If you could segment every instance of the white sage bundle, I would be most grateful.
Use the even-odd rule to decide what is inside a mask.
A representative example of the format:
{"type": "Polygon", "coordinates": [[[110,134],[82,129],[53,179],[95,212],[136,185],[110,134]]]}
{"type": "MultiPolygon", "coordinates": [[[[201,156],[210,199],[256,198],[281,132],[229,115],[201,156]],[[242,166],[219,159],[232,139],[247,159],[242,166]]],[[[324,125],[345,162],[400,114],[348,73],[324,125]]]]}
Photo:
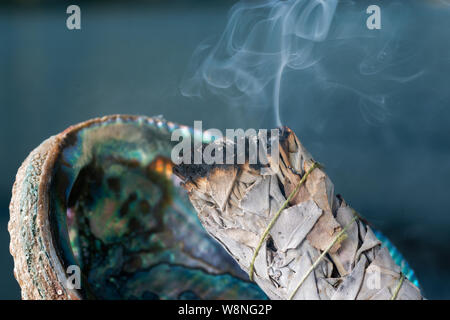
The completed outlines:
{"type": "Polygon", "coordinates": [[[210,235],[216,239],[271,299],[364,299],[423,299],[420,290],[401,273],[401,269],[393,260],[387,248],[383,247],[373,231],[339,195],[335,196],[333,184],[323,170],[312,158],[292,131],[285,127],[279,146],[279,169],[262,171],[247,163],[243,165],[178,165],[174,171],[181,179],[202,224],[210,235]]]}

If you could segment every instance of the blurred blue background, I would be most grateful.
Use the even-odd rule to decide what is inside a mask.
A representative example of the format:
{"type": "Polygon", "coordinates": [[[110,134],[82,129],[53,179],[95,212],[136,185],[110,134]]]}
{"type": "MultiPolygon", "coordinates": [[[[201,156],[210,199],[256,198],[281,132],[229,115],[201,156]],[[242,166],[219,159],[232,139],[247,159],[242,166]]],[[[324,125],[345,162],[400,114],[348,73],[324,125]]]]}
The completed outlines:
{"type": "MultiPolygon", "coordinates": [[[[282,83],[281,118],[284,124],[290,126],[317,160],[325,164],[337,192],[391,239],[415,270],[427,299],[450,299],[450,210],[448,204],[450,193],[450,9],[448,1],[377,1],[341,1],[333,24],[352,38],[334,42],[332,52],[327,52],[320,65],[324,69],[301,72],[287,71],[282,83]],[[374,2],[382,8],[383,29],[367,31],[365,8],[374,2]]],[[[272,110],[248,106],[230,107],[224,98],[207,92],[202,98],[181,96],[179,87],[195,49],[202,41],[223,31],[227,21],[227,12],[235,1],[78,1],[82,14],[82,30],[71,31],[66,28],[67,3],[60,1],[13,1],[0,3],[0,147],[2,156],[0,160],[0,253],[0,299],[20,299],[20,290],[13,276],[13,262],[9,253],[8,206],[16,171],[29,152],[43,140],[73,124],[95,117],[114,113],[159,115],[176,122],[192,125],[194,120],[203,120],[203,128],[275,127],[272,110]]]]}

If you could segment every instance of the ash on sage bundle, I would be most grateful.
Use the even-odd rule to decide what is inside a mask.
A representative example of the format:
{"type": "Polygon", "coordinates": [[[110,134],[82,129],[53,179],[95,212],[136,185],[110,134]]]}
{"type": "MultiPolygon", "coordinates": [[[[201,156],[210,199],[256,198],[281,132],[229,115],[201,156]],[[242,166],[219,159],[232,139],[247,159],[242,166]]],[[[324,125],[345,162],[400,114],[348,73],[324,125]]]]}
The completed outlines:
{"type": "Polygon", "coordinates": [[[278,170],[261,170],[247,162],[241,165],[177,165],[173,171],[180,177],[201,222],[209,234],[217,240],[271,299],[423,299],[421,292],[395,261],[372,229],[339,195],[335,195],[332,183],[320,165],[315,162],[292,131],[285,127],[279,146],[280,153],[278,170]]]}

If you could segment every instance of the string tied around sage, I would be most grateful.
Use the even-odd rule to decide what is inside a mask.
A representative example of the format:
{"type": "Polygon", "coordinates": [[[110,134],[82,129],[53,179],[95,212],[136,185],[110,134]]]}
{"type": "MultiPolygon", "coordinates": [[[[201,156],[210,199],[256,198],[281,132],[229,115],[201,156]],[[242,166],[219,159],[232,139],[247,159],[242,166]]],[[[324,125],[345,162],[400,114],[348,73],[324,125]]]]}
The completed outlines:
{"type": "Polygon", "coordinates": [[[354,215],[351,221],[338,233],[334,239],[325,249],[322,253],[315,261],[308,270],[302,278],[299,283],[290,295],[288,299],[291,301],[301,286],[307,278],[314,270],[317,266],[336,243],[340,243],[342,241],[346,238],[346,232],[351,225],[357,220],[358,220],[358,216],[355,211],[353,211],[354,215]]]}
{"type": "Polygon", "coordinates": [[[254,267],[255,261],[264,242],[271,229],[277,220],[282,211],[286,208],[289,203],[297,193],[302,185],[306,182],[307,177],[311,174],[314,169],[318,168],[322,168],[323,166],[317,162],[314,162],[310,168],[306,172],[301,179],[294,189],[290,194],[286,200],[278,210],[266,228],[256,248],[250,264],[249,277],[251,281],[253,281],[254,267]]]}
{"type": "Polygon", "coordinates": [[[398,296],[400,290],[404,281],[405,277],[403,273],[401,273],[400,276],[400,278],[396,287],[394,291],[390,300],[396,300],[398,296]]]}

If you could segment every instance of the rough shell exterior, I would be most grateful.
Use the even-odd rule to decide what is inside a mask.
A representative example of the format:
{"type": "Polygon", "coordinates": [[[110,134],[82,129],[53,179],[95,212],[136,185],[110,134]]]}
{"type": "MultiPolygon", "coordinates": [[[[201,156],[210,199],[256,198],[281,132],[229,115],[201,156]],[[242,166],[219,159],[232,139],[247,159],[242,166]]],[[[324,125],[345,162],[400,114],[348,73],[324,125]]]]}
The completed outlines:
{"type": "Polygon", "coordinates": [[[49,209],[49,195],[48,191],[52,174],[53,166],[60,151],[62,142],[68,133],[91,125],[97,122],[102,122],[116,118],[127,119],[138,119],[134,116],[113,115],[94,119],[70,127],[61,133],[46,140],[29,154],[19,169],[16,178],[13,188],[10,206],[10,220],[8,226],[11,239],[10,246],[10,251],[14,259],[14,274],[22,290],[22,299],[77,300],[81,298],[76,291],[68,289],[66,285],[67,277],[54,246],[48,215],[49,209]]]}
{"type": "Polygon", "coordinates": [[[77,295],[67,290],[64,285],[66,279],[58,258],[53,245],[48,217],[48,197],[47,190],[51,176],[52,164],[58,151],[61,136],[54,136],[45,141],[28,156],[18,171],[12,192],[12,199],[10,205],[10,219],[8,227],[11,238],[10,251],[14,259],[14,274],[22,290],[22,299],[77,299],[77,295]]]}

